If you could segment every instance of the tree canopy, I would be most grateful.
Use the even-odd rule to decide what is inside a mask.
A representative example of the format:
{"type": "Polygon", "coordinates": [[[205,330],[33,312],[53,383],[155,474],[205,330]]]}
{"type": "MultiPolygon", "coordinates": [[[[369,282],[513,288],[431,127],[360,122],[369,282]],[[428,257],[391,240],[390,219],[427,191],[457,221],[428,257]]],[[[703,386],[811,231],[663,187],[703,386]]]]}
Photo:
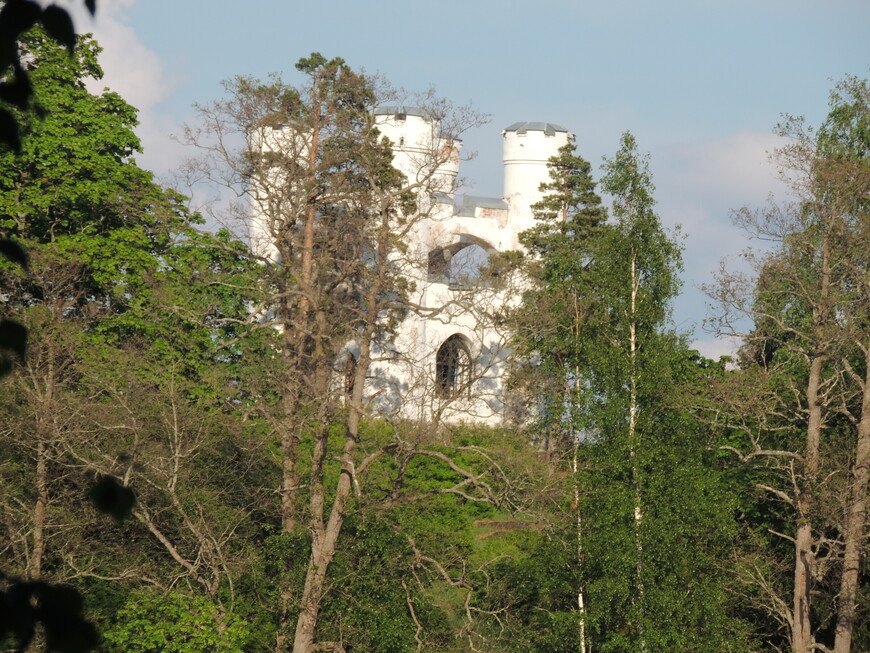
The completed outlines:
{"type": "MultiPolygon", "coordinates": [[[[382,136],[375,108],[385,90],[342,60],[313,53],[296,64],[302,84],[239,77],[227,82],[225,97],[203,106],[185,138],[203,154],[188,172],[226,185],[247,203],[223,205],[251,231],[207,230],[181,197],[137,166],[136,110],[114,92],[90,93],[86,81],[100,78],[99,47],[86,36],[70,41],[60,14],[21,0],[7,0],[0,12],[2,26],[12,8],[31,13],[9,33],[21,42],[13,57],[3,46],[0,127],[12,120],[21,143],[0,136],[0,193],[2,336],[29,333],[29,346],[7,346],[0,410],[0,585],[9,609],[0,613],[0,646],[65,651],[371,651],[614,652],[776,650],[841,653],[869,648],[867,492],[870,463],[869,110],[868,82],[848,77],[833,90],[828,118],[815,132],[791,117],[780,128],[792,141],[776,156],[795,193],[794,203],[738,212],[742,222],[776,239],[776,247],[757,259],[756,277],[723,276],[715,291],[725,332],[735,311],[754,319],[736,365],[705,360],[673,328],[669,317],[681,270],[680,236],[662,227],[648,158],[628,131],[604,163],[600,185],[572,141],[550,159],[534,226],[519,237],[524,250],[500,255],[521,280],[503,306],[493,303],[506,279],[497,265],[484,274],[490,295],[452,288],[442,307],[415,301],[430,262],[408,245],[415,231],[438,223],[434,207],[469,115],[452,120],[441,100],[423,111],[433,121],[433,141],[415,152],[407,175],[393,167],[393,144],[382,136]],[[400,355],[393,339],[404,319],[415,311],[451,321],[474,305],[512,338],[510,397],[521,419],[498,428],[375,412],[372,386],[400,355]]],[[[444,387],[435,402],[457,401],[444,387]]]]}

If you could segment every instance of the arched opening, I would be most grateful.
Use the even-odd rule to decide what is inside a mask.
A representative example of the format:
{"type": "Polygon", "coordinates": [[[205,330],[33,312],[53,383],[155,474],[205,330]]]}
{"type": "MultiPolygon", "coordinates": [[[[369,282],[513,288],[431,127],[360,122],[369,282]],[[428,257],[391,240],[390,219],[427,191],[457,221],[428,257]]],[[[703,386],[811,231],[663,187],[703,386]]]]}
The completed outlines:
{"type": "Polygon", "coordinates": [[[470,351],[463,336],[456,334],[447,339],[439,348],[436,354],[436,393],[442,398],[451,399],[470,392],[472,364],[470,351]]]}
{"type": "Polygon", "coordinates": [[[457,243],[437,248],[429,252],[428,269],[429,281],[448,284],[452,287],[470,287],[479,282],[482,270],[488,265],[490,253],[496,251],[491,245],[482,239],[466,234],[461,234],[457,243]]]}
{"type": "Polygon", "coordinates": [[[448,266],[448,284],[453,287],[469,287],[479,283],[481,272],[488,265],[489,259],[488,252],[478,244],[473,244],[462,248],[452,256],[448,266]]]}

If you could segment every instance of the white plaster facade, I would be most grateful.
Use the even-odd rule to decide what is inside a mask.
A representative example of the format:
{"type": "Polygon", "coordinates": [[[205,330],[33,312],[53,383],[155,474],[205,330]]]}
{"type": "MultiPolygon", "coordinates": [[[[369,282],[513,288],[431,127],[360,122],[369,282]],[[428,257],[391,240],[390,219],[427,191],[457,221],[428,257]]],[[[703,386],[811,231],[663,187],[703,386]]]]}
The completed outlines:
{"type": "MultiPolygon", "coordinates": [[[[522,249],[517,236],[535,223],[530,207],[542,198],[539,186],[550,178],[546,162],[575,137],[563,127],[549,123],[517,122],[503,130],[504,191],[502,197],[493,198],[455,195],[461,143],[441,136],[440,125],[423,110],[410,107],[383,107],[375,112],[377,127],[392,142],[395,167],[402,172],[424,206],[411,232],[407,253],[399,264],[414,282],[415,290],[410,300],[417,310],[408,310],[394,340],[371,367],[366,392],[374,412],[412,419],[502,424],[506,408],[503,378],[507,356],[507,334],[497,328],[493,317],[516,297],[487,287],[475,274],[491,253],[522,249]]],[[[252,212],[249,230],[252,249],[274,261],[278,260],[266,217],[273,194],[264,189],[261,199],[252,186],[252,212]]],[[[251,147],[277,151],[302,159],[307,158],[307,140],[281,129],[266,131],[251,147]]],[[[337,387],[345,371],[353,367],[354,345],[350,342],[342,359],[336,362],[337,387]]]]}
{"type": "MultiPolygon", "coordinates": [[[[575,137],[563,127],[549,123],[518,122],[503,130],[504,191],[502,198],[455,196],[455,182],[459,166],[458,146],[434,176],[433,210],[417,224],[409,249],[416,264],[408,267],[417,285],[413,303],[425,309],[407,314],[393,344],[392,360],[374,365],[370,377],[372,404],[376,410],[415,419],[476,422],[498,425],[505,419],[506,405],[503,380],[507,356],[506,333],[497,328],[493,316],[514,298],[487,288],[478,277],[477,269],[492,252],[521,249],[517,235],[535,224],[530,207],[543,197],[538,187],[550,178],[546,162],[575,137]]],[[[444,144],[439,140],[438,127],[423,111],[407,107],[384,107],[375,113],[380,130],[393,144],[394,164],[412,183],[419,177],[427,156],[444,144]]]]}

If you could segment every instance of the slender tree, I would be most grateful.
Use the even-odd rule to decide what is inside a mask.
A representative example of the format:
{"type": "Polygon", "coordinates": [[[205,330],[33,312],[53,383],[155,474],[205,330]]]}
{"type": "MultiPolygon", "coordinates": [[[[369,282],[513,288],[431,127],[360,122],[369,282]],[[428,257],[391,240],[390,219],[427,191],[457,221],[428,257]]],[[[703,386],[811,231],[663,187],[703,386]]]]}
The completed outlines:
{"type": "MultiPolygon", "coordinates": [[[[278,328],[281,365],[275,386],[279,399],[273,418],[280,444],[282,529],[292,538],[307,530],[311,546],[302,588],[285,585],[280,593],[279,620],[275,651],[286,651],[291,620],[296,620],[292,649],[299,653],[341,645],[335,642],[318,642],[318,619],[328,587],[328,574],[350,506],[362,490],[361,478],[374,462],[388,451],[412,458],[436,454],[396,441],[361,453],[361,424],[368,408],[366,388],[373,362],[390,354],[390,339],[405,310],[414,310],[406,295],[411,287],[404,268],[421,265],[407,249],[409,236],[432,209],[431,192],[442,189],[437,170],[454,156],[453,140],[469,122],[453,122],[441,106],[432,107],[432,146],[416,158],[418,168],[408,179],[393,167],[391,144],[378,133],[374,111],[378,97],[369,79],[351,70],[342,59],[328,60],[316,52],[296,65],[307,81],[298,89],[274,79],[266,84],[244,77],[228,83],[229,98],[201,108],[201,126],[187,131],[188,140],[205,154],[192,171],[233,190],[247,201],[235,213],[251,231],[251,256],[262,263],[261,282],[252,291],[251,330],[278,328]],[[341,370],[345,392],[336,391],[334,380],[341,370]],[[354,365],[347,367],[348,348],[353,349],[354,365]]],[[[463,483],[477,487],[476,477],[468,476],[463,483]]]]}
{"type": "MultiPolygon", "coordinates": [[[[513,345],[520,360],[535,361],[518,369],[513,381],[530,389],[548,388],[544,394],[535,394],[535,400],[543,403],[537,422],[541,446],[556,460],[566,459],[574,479],[571,504],[575,520],[575,564],[579,569],[584,559],[582,504],[584,499],[578,472],[578,453],[579,449],[577,408],[581,401],[581,371],[585,364],[583,343],[585,324],[590,308],[589,266],[596,239],[601,233],[606,213],[596,192],[590,164],[576,153],[576,145],[568,142],[548,162],[550,181],[541,184],[540,190],[546,193],[543,199],[531,207],[538,224],[520,235],[520,240],[527,250],[524,272],[528,280],[522,306],[513,313],[513,345]]],[[[575,597],[579,628],[578,636],[579,650],[584,653],[590,646],[585,589],[580,585],[575,597]]]]}
{"type": "MultiPolygon", "coordinates": [[[[704,373],[678,337],[668,331],[669,304],[679,286],[680,253],[678,245],[665,233],[654,210],[653,188],[646,159],[638,153],[633,136],[625,134],[616,157],[606,162],[602,187],[613,196],[613,224],[602,224],[604,210],[596,205],[586,164],[578,167],[587,177],[573,200],[553,196],[539,204],[541,223],[522,237],[530,251],[528,308],[518,311],[517,346],[535,376],[541,428],[562,454],[575,484],[572,500],[575,602],[580,634],[575,650],[727,650],[729,637],[741,638],[725,613],[724,581],[712,563],[717,540],[729,537],[728,503],[715,473],[706,468],[706,454],[693,423],[669,389],[695,381],[704,373]],[[700,542],[697,530],[710,534],[700,542]]],[[[553,165],[551,189],[565,188],[565,165],[553,165]]]]}
{"type": "Polygon", "coordinates": [[[831,110],[819,133],[819,154],[825,162],[820,173],[826,196],[838,202],[843,226],[837,243],[846,248],[843,264],[846,269],[847,289],[842,307],[848,326],[844,331],[846,346],[855,353],[842,361],[855,400],[840,404],[854,428],[854,445],[843,519],[843,564],[840,578],[834,653],[848,653],[852,648],[853,635],[858,624],[858,592],[861,566],[867,555],[867,530],[868,478],[870,474],[870,334],[870,263],[866,254],[870,246],[870,87],[865,79],[845,78],[831,95],[831,110]]]}
{"type": "MultiPolygon", "coordinates": [[[[256,487],[244,470],[255,456],[210,457],[216,448],[230,449],[243,443],[237,416],[257,386],[243,381],[242,342],[232,323],[248,316],[248,304],[233,290],[255,267],[223,234],[216,237],[227,249],[206,248],[184,224],[181,197],[158,186],[132,159],[140,144],[133,132],[137,112],[114,93],[90,94],[85,81],[101,77],[96,43],[82,37],[71,55],[38,30],[27,34],[20,45],[33,87],[32,111],[17,115],[24,139],[20,151],[0,150],[2,226],[30,253],[27,273],[10,265],[1,266],[6,308],[22,318],[30,333],[29,353],[18,374],[7,380],[0,410],[3,416],[0,503],[9,535],[2,548],[3,570],[24,579],[11,589],[23,596],[53,589],[47,581],[75,583],[79,588],[113,579],[118,595],[144,584],[164,591],[180,580],[186,581],[229,622],[233,619],[233,585],[250,558],[232,549],[227,533],[238,534],[252,507],[240,486],[256,487]],[[94,505],[120,519],[133,516],[123,527],[94,514],[94,505]],[[209,329],[188,319],[193,312],[198,321],[221,319],[222,328],[209,329]]],[[[104,624],[112,612],[91,596],[90,607],[104,624]]],[[[55,648],[48,625],[42,636],[55,648]]],[[[24,617],[13,627],[28,628],[24,617]]]]}

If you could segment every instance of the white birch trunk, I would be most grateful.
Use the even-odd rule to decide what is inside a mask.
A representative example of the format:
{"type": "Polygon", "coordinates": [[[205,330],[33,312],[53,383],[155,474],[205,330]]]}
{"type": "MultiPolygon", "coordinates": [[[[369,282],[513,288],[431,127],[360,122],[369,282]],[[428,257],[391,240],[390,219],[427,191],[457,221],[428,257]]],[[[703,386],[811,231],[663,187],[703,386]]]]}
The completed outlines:
{"type": "Polygon", "coordinates": [[[632,476],[634,488],[634,517],[637,595],[640,609],[641,622],[638,626],[640,650],[645,653],[647,649],[642,621],[644,606],[644,584],[642,574],[642,561],[643,547],[641,535],[641,528],[643,517],[643,510],[640,487],[639,470],[636,457],[638,446],[637,437],[638,387],[637,353],[638,349],[637,334],[637,304],[639,288],[639,279],[636,254],[633,253],[631,263],[631,294],[629,331],[630,363],[629,443],[632,466],[632,476]]]}

